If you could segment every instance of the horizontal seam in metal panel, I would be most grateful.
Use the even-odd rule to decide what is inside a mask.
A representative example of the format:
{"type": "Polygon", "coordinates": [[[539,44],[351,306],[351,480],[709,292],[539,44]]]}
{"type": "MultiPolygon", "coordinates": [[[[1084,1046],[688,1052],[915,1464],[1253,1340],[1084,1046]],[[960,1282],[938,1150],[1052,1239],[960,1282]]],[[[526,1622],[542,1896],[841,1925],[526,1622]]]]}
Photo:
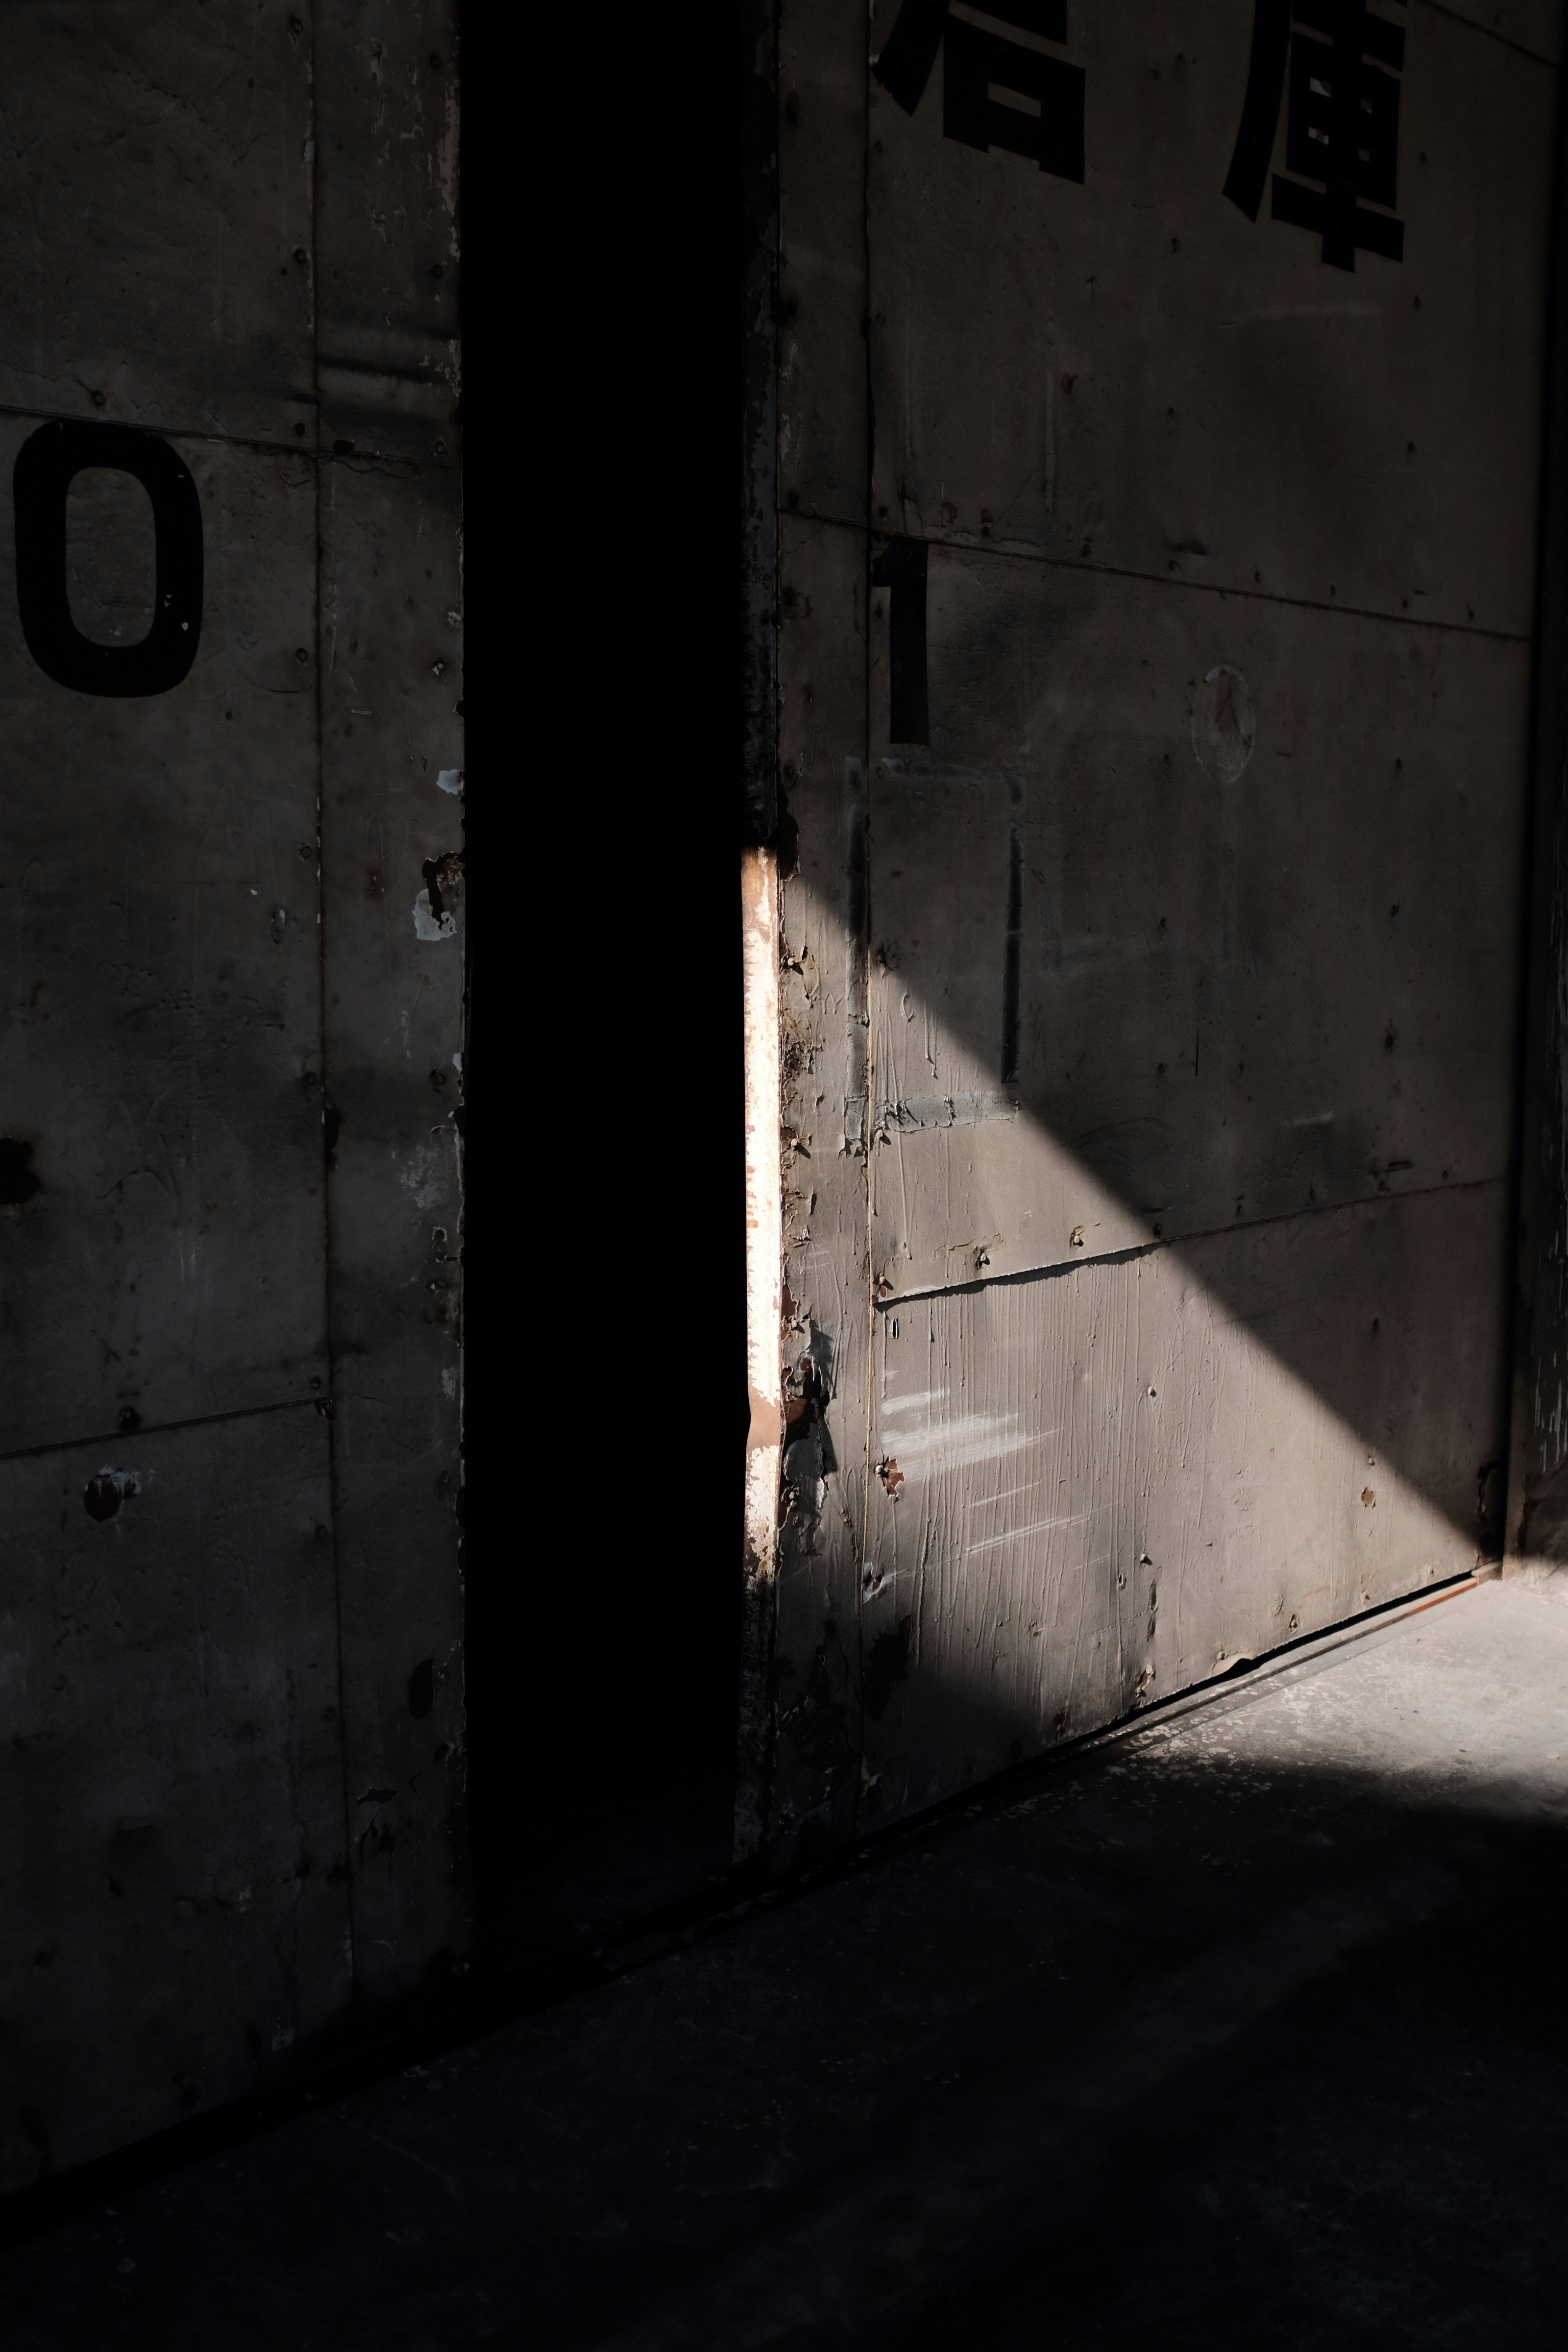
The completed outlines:
{"type": "Polygon", "coordinates": [[[1558,61],[1531,48],[1523,43],[1455,9],[1443,4],[1443,0],[1421,0],[1423,5],[1464,28],[1493,41],[1553,71],[1558,70],[1558,61]]]}
{"type": "Polygon", "coordinates": [[[1454,1194],[1506,1183],[1505,1174],[1453,1184],[1416,1187],[1247,1220],[1129,1246],[1118,1251],[974,1277],[961,1284],[928,1286],[908,1289],[874,1303],[886,1313],[915,1299],[971,1294],[993,1287],[1047,1280],[1100,1266],[1113,1266],[1136,1260],[1160,1251],[1178,1251],[1186,1245],[1240,1232],[1249,1232],[1285,1223],[1302,1223],[1377,1204],[1454,1194]]]}
{"type": "Polygon", "coordinates": [[[1300,1635],[1258,1655],[1238,1657],[1220,1673],[1134,1710],[1108,1724],[1054,1745],[968,1789],[962,1789],[863,1839],[855,1851],[868,1860],[875,1851],[895,1852],[902,1842],[981,1814],[1000,1816],[1032,1794],[1058,1769],[1104,1747],[1142,1738],[1152,1744],[1158,1734],[1196,1712],[1224,1713],[1266,1693],[1289,1673],[1331,1664],[1342,1654],[1371,1642],[1421,1612],[1501,1579],[1500,1562],[1486,1562],[1306,1635],[1300,1635]]]}
{"type": "MultiPolygon", "coordinates": [[[[456,474],[459,469],[455,454],[447,464],[433,464],[428,460],[366,449],[341,455],[302,440],[276,441],[180,425],[132,426],[170,441],[195,441],[269,456],[280,455],[328,464],[342,464],[362,471],[396,470],[415,477],[432,472],[441,475],[456,474]]],[[[22,421],[79,423],[122,423],[126,420],[108,417],[83,420],[78,414],[0,404],[0,416],[22,421]]]]}
{"type": "Polygon", "coordinates": [[[312,1395],[302,1398],[287,1399],[207,1415],[195,1416],[170,1423],[146,1423],[131,1432],[89,1433],[21,1449],[0,1450],[0,1463],[34,1458],[100,1444],[120,1446],[190,1429],[219,1424],[310,1407],[329,1408],[332,1401],[328,1395],[312,1395]]]}
{"type": "Polygon", "coordinates": [[[1420,1612],[1501,1579],[1500,1563],[1484,1563],[1440,1584],[1397,1600],[1313,1635],[1307,1635],[1258,1657],[1239,1660],[1221,1675],[1208,1679],[1100,1730],[1084,1735],[1075,1745],[1079,1752],[1142,1737],[1151,1740],[1195,1712],[1227,1713],[1266,1695],[1272,1685],[1330,1665],[1344,1649],[1373,1644],[1420,1612]]]}
{"type": "MultiPolygon", "coordinates": [[[[1050,554],[1037,549],[938,533],[924,536],[924,545],[1035,563],[1082,576],[1124,578],[1155,587],[1268,603],[1298,610],[1320,612],[1333,616],[1364,618],[1395,626],[1473,636],[1512,645],[1529,646],[1532,639],[1529,631],[1510,631],[1294,596],[1248,587],[1148,572],[1131,567],[1050,554]]],[[[858,538],[866,537],[865,524],[832,515],[780,508],[781,519],[796,521],[806,520],[854,530],[858,538]]]]}

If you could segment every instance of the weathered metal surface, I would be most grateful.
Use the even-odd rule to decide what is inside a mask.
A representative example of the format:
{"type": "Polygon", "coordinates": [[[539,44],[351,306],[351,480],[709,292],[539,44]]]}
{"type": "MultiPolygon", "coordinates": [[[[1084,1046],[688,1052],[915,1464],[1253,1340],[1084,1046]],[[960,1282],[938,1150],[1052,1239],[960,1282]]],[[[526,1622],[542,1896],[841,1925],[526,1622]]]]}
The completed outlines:
{"type": "Polygon", "coordinates": [[[777,10],[773,0],[743,0],[738,13],[740,102],[741,391],[739,470],[741,535],[738,624],[742,838],[749,845],[772,845],[778,822],[777,780],[777,317],[778,283],[777,10]]]}
{"type": "Polygon", "coordinates": [[[15,410],[126,421],[153,428],[314,445],[312,281],[312,41],[306,6],[222,0],[187,8],[134,0],[106,9],[74,0],[16,0],[6,9],[6,79],[0,100],[0,281],[5,285],[5,349],[0,355],[0,404],[15,410]]]}
{"type": "Polygon", "coordinates": [[[311,17],[315,107],[311,162],[316,231],[314,247],[316,428],[322,451],[407,459],[426,473],[455,468],[458,446],[458,306],[459,298],[458,219],[458,73],[456,11],[451,0],[318,0],[311,17]]]}
{"type": "Polygon", "coordinates": [[[845,1567],[824,1546],[835,1489],[815,1465],[800,1575],[780,1580],[773,1838],[783,1855],[807,1818],[843,1834],[836,1790],[864,1769],[864,1825],[1274,1643],[1465,1566],[1498,1540],[1542,356],[1556,83],[1556,10],[1373,12],[1335,68],[1367,102],[1348,177],[1313,168],[1342,130],[1310,26],[1264,0],[1115,25],[1076,7],[1002,19],[888,4],[874,11],[863,121],[835,29],[786,5],[782,20],[780,456],[782,774],[828,838],[864,766],[865,896],[804,862],[798,927],[786,883],[780,923],[786,994],[802,947],[844,980],[784,1024],[801,1038],[811,1178],[785,1174],[786,1211],[809,1203],[809,1291],[847,1331],[859,1298],[874,1320],[868,1454],[847,1459],[863,1378],[826,1391],[845,1567]],[[860,1133],[857,1076],[834,1066],[861,953],[868,1018],[867,1242],[824,1137],[860,1133]],[[868,506],[852,505],[854,425],[867,370],[868,506]],[[1237,192],[1245,120],[1254,123],[1257,218],[1237,192]],[[853,1637],[839,1596],[853,1559],[864,1598],[853,1637]],[[1281,44],[1271,103],[1252,35],[1281,44]],[[850,318],[864,251],[868,342],[850,318]]]}
{"type": "MultiPolygon", "coordinates": [[[[877,422],[873,520],[887,530],[1017,549],[1217,587],[1528,634],[1531,623],[1542,308],[1555,75],[1535,58],[1423,5],[1411,12],[1399,97],[1397,202],[1405,225],[1402,264],[1363,253],[1352,273],[1321,264],[1319,239],[1261,211],[1254,222],[1222,194],[1242,109],[1253,10],[1244,0],[1204,9],[1162,8],[1138,29],[1089,7],[1069,9],[1065,53],[1086,69],[1084,184],[1077,185],[996,149],[981,153],[945,135],[940,62],[912,118],[872,81],[868,194],[872,386],[877,422]]],[[[872,21],[875,49],[898,10],[884,0],[872,21]]]]}
{"type": "MultiPolygon", "coordinates": [[[[853,15],[817,1],[784,16],[778,62],[781,237],[778,274],[778,445],[768,484],[779,505],[776,581],[771,576],[779,818],[773,941],[774,1048],[748,1039],[749,1098],[760,1117],[771,1103],[782,1133],[773,1217],[751,1207],[753,1244],[767,1231],[770,1265],[756,1265],[750,1311],[754,1395],[762,1370],[779,1384],[784,1427],[770,1399],[749,1457],[748,1634],[740,1732],[739,1853],[789,1852],[852,1832],[858,1779],[859,1567],[865,1503],[868,1347],[866,1104],[869,1045],[866,991],[865,535],[806,520],[802,510],[858,511],[866,497],[864,342],[864,41],[853,15]],[[756,1583],[764,1478],[772,1518],[766,1591],[756,1583]],[[774,1463],[764,1463],[758,1438],[779,1447],[774,1463]],[[765,1303],[763,1273],[779,1304],[765,1303]]],[[[761,1013],[765,990],[749,977],[747,1004],[761,1013]]]]}
{"type": "MultiPolygon", "coordinates": [[[[10,1483],[0,1581],[14,1749],[4,1801],[26,1881],[10,1912],[1,2169],[12,2185],[300,2067],[353,2015],[463,1966],[462,1717],[458,1343],[463,1013],[461,684],[456,352],[456,55],[451,9],[217,0],[185,9],[42,0],[7,11],[0,469],[38,434],[96,432],[64,505],[64,621],[26,540],[0,654],[9,766],[1,835],[0,1479],[10,1483]],[[133,442],[200,508],[194,659],[130,690],[129,650],[162,633],[177,541],[125,467],[133,442]],[[86,691],[48,670],[50,629],[80,646],[86,691]]],[[[0,562],[15,561],[10,499],[0,502],[0,562]]]]}
{"type": "Polygon", "coordinates": [[[778,300],[777,497],[782,509],[864,524],[868,494],[867,416],[866,67],[864,25],[833,0],[795,0],[782,13],[778,92],[781,198],[778,300]]]}
{"type": "Polygon", "coordinates": [[[1488,1532],[1479,1515],[1483,1466],[1501,1464],[1506,1190],[1502,1183],[1265,1223],[1134,1259],[889,1303],[876,1318],[877,1400],[863,1642],[868,1819],[889,1817],[1290,1640],[1470,1567],[1488,1532]]]}
{"type": "Polygon", "coordinates": [[[7,2190],[307,2063],[348,2001],[353,1981],[326,1418],[309,1404],[12,1457],[0,1465],[0,1653],[4,1664],[5,1766],[0,1783],[9,1892],[0,1939],[0,1997],[8,2024],[0,2124],[0,2187],[7,2190]]]}
{"type": "MultiPolygon", "coordinates": [[[[37,1188],[9,1207],[0,1339],[0,1426],[7,1450],[114,1431],[122,1413],[158,1424],[325,1392],[313,619],[316,526],[314,469],[305,455],[193,439],[181,443],[201,497],[206,550],[206,611],[197,667],[174,694],[127,699],[82,696],[42,676],[14,624],[0,629],[0,688],[8,715],[4,829],[5,1130],[31,1152],[12,1190],[37,1188]]],[[[94,589],[151,584],[150,509],[136,485],[142,513],[78,498],[71,537],[78,609],[95,604],[108,635],[121,617],[94,589]]],[[[37,419],[0,419],[0,468],[5,478],[37,419]]],[[[0,505],[0,562],[13,571],[10,499],[0,505]]]]}
{"type": "Polygon", "coordinates": [[[1493,0],[1415,0],[1415,8],[1442,11],[1544,61],[1555,63],[1562,58],[1563,14],[1559,0],[1506,0],[1506,5],[1495,5],[1493,0]]]}
{"type": "Polygon", "coordinates": [[[866,1105],[870,1064],[866,955],[866,784],[863,761],[843,747],[853,739],[863,674],[865,585],[863,543],[846,530],[789,520],[782,530],[781,739],[792,818],[792,865],[780,887],[784,1403],[774,1690],[778,1731],[771,1792],[770,1832],[776,1842],[841,1838],[853,1827],[858,1776],[859,1571],[865,1508],[868,1316],[866,1105]]]}
{"type": "Polygon", "coordinates": [[[461,1591],[458,1552],[460,1185],[464,947],[460,721],[454,709],[460,650],[457,483],[452,472],[405,475],[338,460],[323,480],[322,803],[324,1038],[333,1146],[329,1168],[334,1481],[342,1615],[347,1780],[353,1840],[357,1985],[365,1995],[391,1995],[454,1963],[468,1938],[456,1816],[462,1788],[461,1591]]]}
{"type": "MultiPolygon", "coordinates": [[[[942,549],[930,565],[931,752],[872,746],[874,1248],[878,1280],[900,1291],[1005,1272],[1360,1199],[1500,1177],[1511,1149],[1513,958],[1497,952],[1517,922],[1529,655],[1521,643],[1323,613],[1285,602],[1176,594],[1161,585],[942,549]],[[1252,741],[1217,740],[1205,678],[1214,670],[1246,709],[1252,741]]],[[[873,628],[872,717],[887,711],[886,614],[873,628]]]]}

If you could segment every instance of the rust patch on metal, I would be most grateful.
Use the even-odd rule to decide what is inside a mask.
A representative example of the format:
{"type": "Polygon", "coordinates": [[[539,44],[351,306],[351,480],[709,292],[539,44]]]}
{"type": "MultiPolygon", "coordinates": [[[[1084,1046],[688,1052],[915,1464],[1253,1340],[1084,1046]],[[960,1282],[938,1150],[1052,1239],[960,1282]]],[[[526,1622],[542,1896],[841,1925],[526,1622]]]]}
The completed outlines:
{"type": "Polygon", "coordinates": [[[83,1505],[89,1517],[100,1522],[110,1519],[119,1513],[122,1501],[140,1493],[140,1479],[137,1473],[106,1467],[87,1483],[83,1495],[83,1505]]]}
{"type": "Polygon", "coordinates": [[[444,915],[451,912],[461,903],[463,869],[463,859],[460,853],[451,852],[424,862],[421,869],[426,887],[431,915],[437,923],[444,915]]]}

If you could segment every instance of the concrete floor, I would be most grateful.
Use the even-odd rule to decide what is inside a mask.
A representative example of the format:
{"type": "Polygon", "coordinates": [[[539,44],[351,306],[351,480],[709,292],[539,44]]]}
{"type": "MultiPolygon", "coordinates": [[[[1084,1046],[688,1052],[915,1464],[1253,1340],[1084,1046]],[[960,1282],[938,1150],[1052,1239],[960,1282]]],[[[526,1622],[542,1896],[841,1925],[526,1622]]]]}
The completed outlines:
{"type": "Polygon", "coordinates": [[[746,1911],[687,1945],[530,2020],[71,2213],[0,2252],[5,2352],[158,2345],[165,2352],[437,2352],[483,2342],[742,2352],[742,2347],[1244,2347],[1244,2352],[1559,2346],[1568,2315],[1568,1595],[1495,1581],[1057,1762],[1029,1786],[892,1837],[837,1878],[746,1911]]]}

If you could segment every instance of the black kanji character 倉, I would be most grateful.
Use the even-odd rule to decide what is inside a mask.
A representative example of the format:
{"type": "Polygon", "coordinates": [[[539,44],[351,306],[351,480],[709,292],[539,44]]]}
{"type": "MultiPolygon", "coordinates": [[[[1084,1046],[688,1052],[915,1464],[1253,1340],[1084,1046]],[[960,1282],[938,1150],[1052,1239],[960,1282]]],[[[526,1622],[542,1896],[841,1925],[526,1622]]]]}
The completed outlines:
{"type": "Polygon", "coordinates": [[[1224,193],[1252,220],[1257,220],[1288,79],[1286,166],[1292,177],[1274,175],[1271,216],[1321,235],[1322,262],[1353,271],[1357,248],[1402,260],[1404,223],[1391,216],[1396,199],[1396,144],[1404,31],[1353,0],[1256,0],[1252,46],[1241,122],[1224,193]]]}
{"type": "MultiPolygon", "coordinates": [[[[873,68],[878,79],[905,111],[912,115],[926,89],[940,47],[943,52],[943,134],[983,152],[994,147],[1037,160],[1043,171],[1081,184],[1084,178],[1084,70],[950,15],[949,0],[904,0],[898,19],[873,68]],[[991,96],[993,89],[1008,94],[1003,100],[991,96]]],[[[986,0],[986,14],[1047,40],[1066,40],[1066,0],[986,0]]]]}

